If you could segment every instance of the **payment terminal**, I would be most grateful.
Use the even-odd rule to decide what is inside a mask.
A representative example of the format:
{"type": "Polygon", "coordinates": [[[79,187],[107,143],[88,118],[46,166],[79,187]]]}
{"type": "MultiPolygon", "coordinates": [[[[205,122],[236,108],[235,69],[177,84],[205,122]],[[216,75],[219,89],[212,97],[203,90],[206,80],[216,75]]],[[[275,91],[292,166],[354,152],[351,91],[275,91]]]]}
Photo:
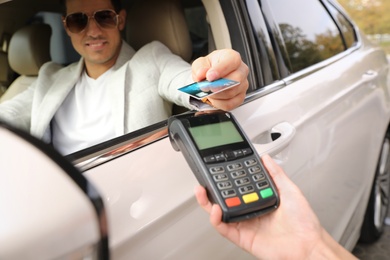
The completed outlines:
{"type": "Polygon", "coordinates": [[[168,121],[169,136],[173,147],[176,151],[181,151],[200,184],[206,188],[208,196],[211,202],[219,204],[223,211],[222,222],[235,222],[258,216],[276,209],[280,203],[277,191],[258,154],[231,113],[219,110],[203,112],[190,112],[176,116],[172,116],[168,121]]]}

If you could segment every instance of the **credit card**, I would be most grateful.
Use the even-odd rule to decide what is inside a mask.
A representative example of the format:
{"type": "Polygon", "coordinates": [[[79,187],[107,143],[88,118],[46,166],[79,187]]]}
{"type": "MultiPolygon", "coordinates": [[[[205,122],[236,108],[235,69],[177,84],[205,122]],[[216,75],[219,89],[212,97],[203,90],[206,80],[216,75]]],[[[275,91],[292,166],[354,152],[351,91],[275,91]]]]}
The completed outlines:
{"type": "Polygon", "coordinates": [[[179,88],[178,90],[183,92],[198,100],[206,101],[208,97],[209,97],[215,94],[233,87],[238,85],[240,83],[239,82],[232,80],[224,78],[220,78],[220,79],[213,81],[206,81],[208,80],[193,83],[183,87],[179,88]]]}

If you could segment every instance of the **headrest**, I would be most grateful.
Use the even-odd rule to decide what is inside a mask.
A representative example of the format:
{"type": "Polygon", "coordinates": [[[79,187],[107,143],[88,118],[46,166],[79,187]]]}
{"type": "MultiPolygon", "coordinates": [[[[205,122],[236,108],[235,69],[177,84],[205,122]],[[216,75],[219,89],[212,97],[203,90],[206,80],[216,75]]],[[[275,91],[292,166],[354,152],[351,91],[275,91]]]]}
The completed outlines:
{"type": "Polygon", "coordinates": [[[187,61],[190,61],[192,54],[192,46],[189,31],[186,23],[184,11],[179,0],[139,0],[134,3],[127,12],[126,37],[127,42],[135,49],[137,50],[146,44],[156,40],[161,42],[169,48],[173,53],[178,55],[187,61]]]}
{"type": "Polygon", "coordinates": [[[39,69],[45,62],[50,61],[50,47],[51,27],[46,24],[33,24],[22,28],[15,32],[10,41],[8,55],[9,63],[12,69],[19,74],[22,75],[34,76],[38,74],[39,69]]]}

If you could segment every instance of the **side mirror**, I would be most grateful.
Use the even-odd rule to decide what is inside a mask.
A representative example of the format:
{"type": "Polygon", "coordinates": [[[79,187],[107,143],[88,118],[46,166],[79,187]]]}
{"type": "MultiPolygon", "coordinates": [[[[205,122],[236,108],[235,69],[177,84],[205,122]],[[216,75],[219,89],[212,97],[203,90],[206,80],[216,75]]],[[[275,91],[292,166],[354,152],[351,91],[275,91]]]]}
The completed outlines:
{"type": "Polygon", "coordinates": [[[4,124],[0,122],[0,259],[85,259],[108,259],[109,255],[106,216],[104,209],[103,201],[91,183],[64,158],[50,146],[25,133],[4,124]]]}

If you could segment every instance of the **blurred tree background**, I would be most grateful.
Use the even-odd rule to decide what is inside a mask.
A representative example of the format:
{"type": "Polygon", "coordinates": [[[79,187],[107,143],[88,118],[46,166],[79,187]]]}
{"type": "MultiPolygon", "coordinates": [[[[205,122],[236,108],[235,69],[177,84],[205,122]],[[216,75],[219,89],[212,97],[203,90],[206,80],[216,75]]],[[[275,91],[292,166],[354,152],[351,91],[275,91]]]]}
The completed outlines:
{"type": "Polygon", "coordinates": [[[385,49],[388,54],[390,54],[390,0],[337,0],[344,8],[359,27],[371,40],[381,45],[385,49]]]}

